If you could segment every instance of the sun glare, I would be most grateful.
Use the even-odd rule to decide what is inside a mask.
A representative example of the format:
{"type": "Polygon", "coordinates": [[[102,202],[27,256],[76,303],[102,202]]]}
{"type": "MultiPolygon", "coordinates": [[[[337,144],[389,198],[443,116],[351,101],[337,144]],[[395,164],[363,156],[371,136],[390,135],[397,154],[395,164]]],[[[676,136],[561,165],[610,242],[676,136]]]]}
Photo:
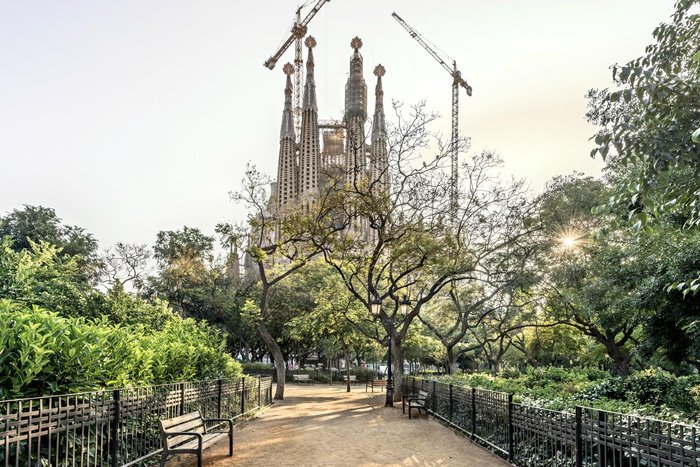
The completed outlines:
{"type": "Polygon", "coordinates": [[[569,228],[561,231],[558,236],[558,242],[562,251],[569,252],[578,249],[584,242],[585,236],[586,235],[582,233],[573,229],[569,228]]]}
{"type": "Polygon", "coordinates": [[[561,243],[563,247],[569,248],[573,247],[576,243],[576,239],[572,237],[567,236],[560,239],[561,243]]]}

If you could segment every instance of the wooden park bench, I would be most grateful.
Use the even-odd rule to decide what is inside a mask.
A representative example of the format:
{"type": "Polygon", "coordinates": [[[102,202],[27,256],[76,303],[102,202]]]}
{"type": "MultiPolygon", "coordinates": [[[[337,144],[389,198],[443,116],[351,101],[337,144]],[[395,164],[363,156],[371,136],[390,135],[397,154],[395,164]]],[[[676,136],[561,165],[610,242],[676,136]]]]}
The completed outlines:
{"type": "Polygon", "coordinates": [[[173,455],[188,454],[196,454],[198,459],[197,466],[202,467],[202,450],[226,436],[229,436],[229,456],[233,456],[233,419],[203,419],[199,410],[191,413],[168,419],[159,420],[163,452],[161,458],[160,466],[163,467],[168,457],[173,455]],[[228,422],[228,432],[209,432],[206,425],[207,422],[228,422]]]}
{"type": "Polygon", "coordinates": [[[369,388],[371,388],[373,393],[375,387],[379,388],[383,391],[386,386],[388,380],[384,379],[382,380],[369,380],[366,384],[366,393],[369,388]]]}
{"type": "Polygon", "coordinates": [[[293,382],[298,383],[305,382],[312,385],[313,381],[311,379],[309,374],[294,374],[292,376],[293,378],[293,382]]]}
{"type": "Polygon", "coordinates": [[[343,378],[344,382],[348,382],[348,377],[349,379],[350,384],[355,384],[359,383],[359,382],[356,375],[344,375],[343,378]]]}
{"type": "Polygon", "coordinates": [[[408,404],[408,409],[409,419],[411,419],[411,412],[413,409],[417,409],[420,416],[421,410],[425,411],[427,416],[427,409],[425,405],[429,394],[425,391],[419,390],[417,394],[413,394],[404,396],[402,403],[402,409],[405,414],[405,407],[406,401],[408,404]]]}

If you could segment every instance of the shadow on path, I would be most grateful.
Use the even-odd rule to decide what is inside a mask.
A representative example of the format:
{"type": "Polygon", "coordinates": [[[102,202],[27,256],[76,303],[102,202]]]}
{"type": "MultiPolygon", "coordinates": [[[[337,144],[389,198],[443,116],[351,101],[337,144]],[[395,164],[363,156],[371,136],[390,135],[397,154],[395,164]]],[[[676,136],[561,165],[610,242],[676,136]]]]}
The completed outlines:
{"type": "MultiPolygon", "coordinates": [[[[286,399],[267,409],[256,418],[238,425],[234,430],[234,457],[227,457],[226,441],[204,451],[204,465],[215,467],[234,466],[449,466],[471,467],[508,466],[507,462],[432,419],[422,416],[408,420],[408,415],[402,415],[400,403],[396,408],[383,408],[385,395],[381,393],[366,393],[363,389],[353,388],[352,393],[347,393],[344,386],[297,386],[288,384],[285,388],[286,399]]],[[[195,456],[182,456],[165,465],[169,467],[182,467],[194,465],[195,456]]]]}

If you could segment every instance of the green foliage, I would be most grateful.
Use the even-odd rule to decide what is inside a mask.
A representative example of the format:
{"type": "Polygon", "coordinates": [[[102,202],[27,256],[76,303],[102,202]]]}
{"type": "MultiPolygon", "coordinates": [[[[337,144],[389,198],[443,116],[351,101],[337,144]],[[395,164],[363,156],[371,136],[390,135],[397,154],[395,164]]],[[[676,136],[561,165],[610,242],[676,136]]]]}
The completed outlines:
{"type": "Polygon", "coordinates": [[[86,232],[81,227],[63,225],[61,220],[56,214],[54,209],[40,206],[25,205],[23,209],[15,209],[5,216],[0,218],[0,238],[9,236],[11,246],[16,252],[32,248],[32,243],[45,242],[55,246],[60,251],[62,255],[75,256],[81,261],[92,259],[96,253],[98,244],[92,235],[86,232]]]}
{"type": "Polygon", "coordinates": [[[67,316],[85,315],[89,313],[90,297],[93,293],[92,288],[82,279],[80,268],[75,258],[60,254],[60,249],[42,241],[38,243],[28,240],[28,248],[15,251],[11,237],[6,237],[0,240],[0,298],[7,298],[30,305],[37,305],[67,316]]]}
{"type": "Polygon", "coordinates": [[[243,373],[248,374],[260,374],[264,373],[266,374],[274,371],[275,369],[274,365],[269,363],[259,362],[242,362],[241,365],[243,373]]]}
{"type": "Polygon", "coordinates": [[[644,55],[623,65],[613,66],[613,78],[616,89],[590,93],[591,107],[588,118],[602,127],[595,137],[596,146],[591,155],[598,154],[608,162],[608,167],[620,182],[617,192],[608,205],[627,208],[639,227],[663,211],[675,212],[687,217],[689,225],[700,223],[700,206],[696,201],[700,191],[697,175],[700,168],[700,147],[692,136],[697,131],[699,117],[697,97],[700,93],[700,60],[697,55],[700,44],[700,15],[687,13],[689,9],[700,4],[699,0],[678,0],[671,23],[660,24],[653,32],[655,43],[647,47],[644,55]],[[669,178],[669,173],[682,172],[683,178],[669,178]]]}
{"type": "Polygon", "coordinates": [[[225,353],[225,344],[222,336],[205,325],[189,319],[184,320],[174,316],[152,331],[140,326],[117,326],[104,319],[89,321],[83,318],[67,318],[35,306],[31,307],[14,301],[3,299],[0,303],[0,399],[60,393],[68,393],[113,387],[167,383],[182,380],[212,379],[238,376],[241,372],[240,365],[225,353]]]}
{"type": "Polygon", "coordinates": [[[554,367],[544,367],[535,369],[528,369],[527,373],[510,374],[498,376],[482,373],[448,375],[437,378],[454,384],[512,393],[516,400],[530,405],[557,410],[571,410],[577,405],[588,406],[607,410],[695,422],[700,421],[700,375],[684,376],[680,377],[659,369],[649,369],[634,373],[628,377],[610,376],[607,372],[593,368],[576,368],[566,369],[554,367]]]}

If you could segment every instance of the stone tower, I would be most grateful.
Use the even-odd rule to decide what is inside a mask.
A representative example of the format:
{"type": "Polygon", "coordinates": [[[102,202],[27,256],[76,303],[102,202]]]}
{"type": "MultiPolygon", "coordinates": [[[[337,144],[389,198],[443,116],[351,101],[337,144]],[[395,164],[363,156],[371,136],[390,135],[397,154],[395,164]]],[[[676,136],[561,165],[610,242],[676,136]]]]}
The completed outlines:
{"type": "Polygon", "coordinates": [[[375,93],[376,100],[374,116],[372,124],[371,143],[369,170],[370,181],[372,188],[384,192],[388,191],[390,181],[388,168],[389,164],[388,157],[388,145],[383,100],[382,78],[385,74],[385,68],[380,64],[375,67],[374,74],[377,78],[375,93]]]}
{"type": "Polygon", "coordinates": [[[277,189],[277,208],[279,212],[284,212],[287,207],[290,203],[294,203],[298,192],[297,185],[297,180],[298,172],[296,163],[294,121],[292,111],[292,83],[291,79],[294,69],[291,63],[284,64],[283,70],[286,75],[285,100],[280,135],[280,142],[278,162],[277,189]]]}
{"type": "Polygon", "coordinates": [[[301,198],[312,196],[318,193],[319,187],[320,153],[318,121],[318,114],[314,74],[314,66],[313,49],[316,45],[315,39],[310,35],[305,41],[308,51],[306,67],[307,71],[303,98],[301,131],[299,149],[299,194],[301,198]]]}
{"type": "Polygon", "coordinates": [[[350,43],[354,51],[350,61],[350,72],[345,87],[345,106],[344,121],[347,133],[346,144],[346,160],[345,167],[347,174],[347,180],[348,184],[354,184],[361,180],[366,170],[366,153],[364,128],[367,118],[367,87],[363,75],[363,58],[359,51],[363,44],[359,37],[354,37],[350,43]]]}

